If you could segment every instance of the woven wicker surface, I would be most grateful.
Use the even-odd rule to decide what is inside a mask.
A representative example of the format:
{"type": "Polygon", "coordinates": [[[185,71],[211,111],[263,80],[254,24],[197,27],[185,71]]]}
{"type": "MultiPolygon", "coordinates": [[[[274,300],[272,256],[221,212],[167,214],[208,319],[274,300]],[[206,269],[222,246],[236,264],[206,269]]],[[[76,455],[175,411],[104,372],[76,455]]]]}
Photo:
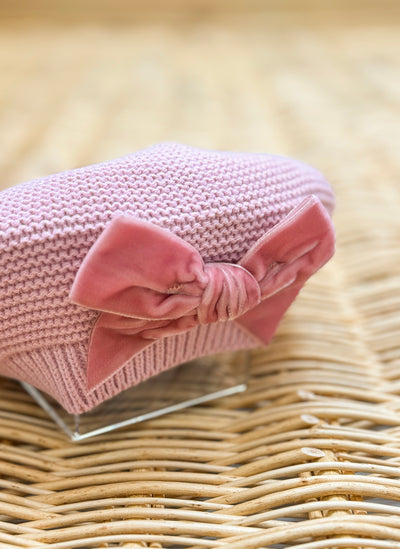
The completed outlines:
{"type": "Polygon", "coordinates": [[[390,2],[380,12],[352,9],[350,25],[345,10],[328,16],[325,11],[235,13],[229,16],[186,12],[164,24],[159,18],[117,25],[22,18],[9,7],[0,30],[0,184],[2,188],[25,179],[118,156],[161,140],[175,140],[209,148],[278,152],[295,156],[317,166],[332,181],[339,200],[335,218],[339,248],[334,259],[308,284],[282,324],[271,347],[253,352],[249,388],[246,392],[78,444],[68,441],[15,382],[0,379],[0,547],[92,548],[109,547],[195,548],[208,547],[239,549],[295,546],[307,549],[331,547],[400,548],[400,404],[400,183],[399,41],[398,13],[390,2]]]}

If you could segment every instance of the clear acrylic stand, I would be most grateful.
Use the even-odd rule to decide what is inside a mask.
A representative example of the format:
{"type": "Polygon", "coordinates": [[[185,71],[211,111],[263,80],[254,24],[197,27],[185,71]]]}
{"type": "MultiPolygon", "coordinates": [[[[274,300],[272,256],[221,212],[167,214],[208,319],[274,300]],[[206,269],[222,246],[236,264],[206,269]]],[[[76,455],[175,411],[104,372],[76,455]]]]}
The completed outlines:
{"type": "Polygon", "coordinates": [[[73,441],[79,441],[171,412],[243,391],[246,387],[246,374],[249,360],[247,351],[221,353],[208,357],[203,357],[177,366],[151,378],[123,392],[85,413],[77,415],[70,414],[51,397],[26,383],[21,383],[25,389],[73,441]]]}

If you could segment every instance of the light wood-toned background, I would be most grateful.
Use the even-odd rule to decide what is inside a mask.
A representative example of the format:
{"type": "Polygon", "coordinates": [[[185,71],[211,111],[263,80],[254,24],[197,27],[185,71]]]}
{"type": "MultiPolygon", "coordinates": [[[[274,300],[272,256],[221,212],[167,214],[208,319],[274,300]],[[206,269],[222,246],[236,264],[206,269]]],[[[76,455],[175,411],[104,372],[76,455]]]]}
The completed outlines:
{"type": "Polygon", "coordinates": [[[0,379],[0,548],[9,547],[177,547],[229,547],[233,549],[296,545],[306,549],[329,547],[400,547],[400,514],[394,503],[400,501],[400,154],[400,31],[399,1],[195,1],[105,2],[1,1],[0,10],[0,188],[46,174],[122,155],[161,140],[175,140],[208,148],[275,152],[295,156],[318,167],[331,181],[337,194],[337,255],[307,286],[282,324],[273,345],[252,355],[250,387],[244,394],[163,418],[77,446],[66,440],[14,382],[0,379]]]}

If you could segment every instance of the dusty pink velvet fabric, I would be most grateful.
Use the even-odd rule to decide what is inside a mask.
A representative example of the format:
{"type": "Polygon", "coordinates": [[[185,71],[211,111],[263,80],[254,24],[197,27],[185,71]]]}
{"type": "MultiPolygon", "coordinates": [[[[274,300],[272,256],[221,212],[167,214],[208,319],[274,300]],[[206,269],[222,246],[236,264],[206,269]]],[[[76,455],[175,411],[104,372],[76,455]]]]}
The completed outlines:
{"type": "Polygon", "coordinates": [[[299,161],[278,155],[212,151],[174,143],[161,143],[117,159],[55,174],[19,184],[0,192],[0,374],[27,382],[53,396],[72,414],[87,411],[125,389],[180,363],[222,351],[251,348],[269,340],[283,314],[308,276],[320,266],[331,251],[333,231],[329,218],[334,206],[334,196],[330,185],[319,171],[299,161]],[[105,356],[111,360],[97,362],[93,358],[102,345],[107,347],[105,356]],[[111,254],[110,260],[96,260],[97,246],[111,254]],[[310,196],[317,197],[303,210],[295,210],[310,196]],[[76,289],[80,289],[81,306],[72,301],[76,289]],[[119,223],[127,223],[130,229],[116,230],[119,223]],[[89,270],[80,283],[81,268],[89,270]],[[315,241],[319,242],[313,250],[307,246],[315,241]],[[145,235],[150,223],[150,238],[145,235]],[[102,333],[110,337],[102,341],[102,333]],[[162,235],[161,241],[153,235],[162,235]]]}
{"type": "Polygon", "coordinates": [[[305,200],[284,219],[257,241],[237,264],[219,263],[204,263],[195,248],[175,235],[146,222],[126,217],[116,217],[96,242],[83,262],[71,290],[70,297],[77,304],[103,311],[93,329],[89,349],[87,375],[89,391],[104,382],[136,354],[159,338],[174,336],[198,325],[235,320],[264,345],[270,341],[283,314],[308,277],[333,255],[334,245],[332,222],[318,198],[311,196],[305,200]],[[272,307],[267,300],[274,296],[272,307]]]}

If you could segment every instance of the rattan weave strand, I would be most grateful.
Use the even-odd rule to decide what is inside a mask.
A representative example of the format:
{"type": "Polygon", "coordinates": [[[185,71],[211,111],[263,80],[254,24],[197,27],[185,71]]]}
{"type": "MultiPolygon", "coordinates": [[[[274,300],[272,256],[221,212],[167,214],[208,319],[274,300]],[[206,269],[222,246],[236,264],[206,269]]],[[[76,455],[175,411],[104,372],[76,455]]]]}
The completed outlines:
{"type": "Polygon", "coordinates": [[[311,280],[283,322],[271,347],[252,353],[249,389],[244,393],[170,415],[78,444],[68,441],[15,382],[0,379],[0,548],[93,549],[106,547],[200,549],[304,548],[400,548],[400,218],[399,153],[399,36],[395,3],[386,2],[381,10],[338,10],[254,11],[182,14],[165,23],[156,17],[114,23],[71,22],[63,10],[59,20],[23,17],[8,2],[0,34],[0,143],[0,179],[2,187],[40,175],[120,155],[157,141],[176,140],[206,147],[279,152],[298,157],[319,167],[331,179],[339,200],[335,217],[338,244],[336,258],[311,280]]]}

